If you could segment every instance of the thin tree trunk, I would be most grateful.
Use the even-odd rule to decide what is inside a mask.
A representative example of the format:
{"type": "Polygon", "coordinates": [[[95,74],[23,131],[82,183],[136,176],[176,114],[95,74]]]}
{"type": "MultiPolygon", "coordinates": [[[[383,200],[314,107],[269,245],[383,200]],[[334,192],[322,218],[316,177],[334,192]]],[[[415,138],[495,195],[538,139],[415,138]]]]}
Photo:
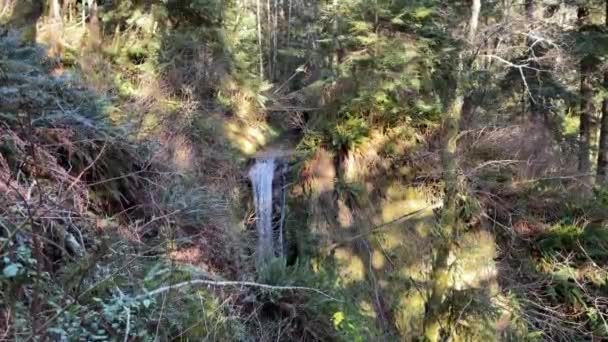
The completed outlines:
{"type": "Polygon", "coordinates": [[[256,0],[256,11],[257,29],[259,57],[259,70],[260,78],[264,80],[264,65],[262,37],[261,18],[261,11],[260,0],[256,0]]]}
{"type": "MultiPolygon", "coordinates": [[[[440,341],[443,335],[449,332],[450,328],[442,323],[447,323],[446,316],[449,310],[449,284],[451,276],[449,257],[454,247],[460,226],[460,220],[458,213],[457,197],[459,190],[458,168],[456,155],[457,149],[457,144],[463,112],[472,112],[472,100],[469,96],[465,96],[466,89],[462,89],[464,83],[458,74],[452,86],[454,93],[453,101],[448,96],[445,101],[446,105],[446,115],[442,124],[442,135],[441,162],[443,171],[444,191],[444,205],[440,220],[441,234],[434,246],[435,253],[431,278],[432,283],[430,297],[426,304],[426,309],[423,328],[425,340],[433,342],[440,341]]],[[[481,6],[480,0],[474,0],[471,9],[471,15],[468,36],[470,43],[475,41],[481,6]]],[[[459,69],[472,68],[474,60],[462,61],[459,69]]]]}
{"type": "MultiPolygon", "coordinates": [[[[590,173],[591,167],[590,154],[592,145],[594,140],[592,132],[593,130],[592,116],[594,112],[593,103],[593,95],[592,74],[594,70],[595,64],[593,56],[585,56],[581,62],[580,67],[581,78],[580,83],[580,95],[581,101],[580,106],[579,151],[579,155],[578,172],[585,174],[590,173]]],[[[578,21],[581,28],[586,24],[589,17],[589,10],[584,6],[578,7],[578,21]]]]}
{"type": "Polygon", "coordinates": [[[471,15],[469,23],[469,26],[468,39],[471,44],[474,43],[474,42],[476,35],[479,22],[479,16],[481,8],[481,0],[473,0],[472,3],[471,11],[471,15]]]}
{"type": "Polygon", "coordinates": [[[98,9],[97,0],[89,0],[89,20],[88,25],[89,43],[91,48],[96,51],[100,50],[101,46],[101,29],[98,14],[98,9]]]}
{"type": "MultiPolygon", "coordinates": [[[[468,129],[471,125],[473,121],[473,116],[476,109],[475,102],[474,104],[473,94],[468,94],[464,97],[460,119],[460,129],[468,129]]],[[[477,30],[479,23],[479,17],[481,9],[481,0],[473,0],[471,7],[471,16],[469,22],[469,27],[468,38],[469,44],[474,45],[476,37],[477,30]]]]}
{"type": "Polygon", "coordinates": [[[29,1],[19,0],[14,3],[14,7],[12,10],[11,17],[9,21],[9,26],[15,27],[20,29],[24,41],[31,42],[35,42],[37,35],[37,28],[36,30],[37,23],[44,11],[44,4],[43,0],[33,0],[29,1]]]}
{"type": "MultiPolygon", "coordinates": [[[[537,101],[541,101],[538,90],[540,81],[538,80],[540,67],[537,58],[543,57],[539,44],[535,44],[535,39],[531,36],[533,35],[538,22],[542,18],[538,17],[540,13],[538,4],[538,0],[526,0],[524,5],[525,13],[528,24],[528,35],[526,39],[526,44],[528,48],[525,56],[531,69],[526,69],[524,73],[529,88],[525,92],[523,107],[530,112],[532,120],[537,120],[543,110],[537,101]],[[529,101],[529,105],[525,104],[529,101]]],[[[525,109],[522,115],[526,115],[525,109]]]]}
{"type": "MultiPolygon", "coordinates": [[[[292,0],[287,0],[287,7],[286,30],[285,45],[287,49],[289,49],[291,45],[291,26],[292,4],[292,0]]],[[[287,75],[290,73],[291,67],[291,59],[287,58],[285,58],[283,63],[284,67],[284,74],[287,75]]]]}
{"type": "Polygon", "coordinates": [[[589,173],[591,169],[590,157],[590,153],[592,141],[592,128],[591,117],[593,110],[593,105],[592,101],[593,91],[589,74],[590,70],[588,62],[582,61],[581,66],[580,97],[581,95],[580,112],[579,143],[580,143],[578,171],[582,173],[589,173]]]}
{"type": "Polygon", "coordinates": [[[339,0],[333,0],[332,6],[334,11],[334,20],[332,30],[333,30],[332,34],[333,34],[335,54],[332,63],[335,67],[336,75],[339,75],[339,66],[341,62],[342,58],[341,53],[342,55],[341,48],[339,38],[339,30],[340,28],[338,8],[339,6],[339,0]]]}
{"type": "MultiPolygon", "coordinates": [[[[599,184],[606,185],[608,172],[608,97],[605,97],[602,104],[602,114],[600,126],[600,137],[598,150],[597,171],[597,178],[596,180],[599,184]]],[[[605,26],[608,27],[608,0],[605,0],[605,26]]],[[[608,72],[605,72],[603,85],[605,89],[608,89],[608,72]]]]}
{"type": "Polygon", "coordinates": [[[445,317],[447,311],[446,302],[449,290],[450,266],[448,262],[450,254],[453,248],[455,235],[458,230],[459,221],[456,201],[458,190],[457,162],[456,157],[457,139],[459,132],[459,123],[464,100],[462,95],[457,95],[451,106],[443,123],[443,140],[441,154],[441,161],[443,169],[443,178],[445,185],[444,204],[441,217],[441,235],[434,247],[436,253],[433,262],[431,295],[426,305],[424,324],[424,335],[427,341],[435,342],[441,340],[442,330],[442,323],[446,322],[445,317]]]}
{"type": "Polygon", "coordinates": [[[270,0],[266,0],[266,20],[267,44],[267,50],[268,78],[272,81],[272,73],[273,67],[272,60],[272,50],[273,38],[272,36],[273,32],[272,19],[271,4],[270,0]]]}
{"type": "Polygon", "coordinates": [[[278,18],[279,10],[278,1],[274,0],[274,7],[273,30],[273,35],[272,33],[273,41],[272,57],[273,65],[271,81],[275,80],[277,76],[277,67],[278,45],[278,18]]]}
{"type": "Polygon", "coordinates": [[[49,36],[49,40],[50,46],[49,55],[55,57],[60,57],[63,53],[63,20],[59,0],[49,0],[49,19],[50,23],[49,36]]]}
{"type": "Polygon", "coordinates": [[[291,32],[291,28],[292,8],[292,0],[287,0],[288,2],[288,12],[287,21],[286,40],[286,45],[288,49],[290,46],[291,32]]]}
{"type": "Polygon", "coordinates": [[[62,12],[65,17],[66,15],[66,20],[69,21],[70,5],[70,0],[63,0],[62,3],[62,12]]]}
{"type": "MultiPolygon", "coordinates": [[[[607,181],[608,169],[608,98],[604,98],[602,105],[602,115],[600,127],[600,138],[598,151],[597,172],[597,181],[599,184],[606,185],[607,181]]],[[[604,87],[608,87],[608,74],[605,74],[605,83],[604,87]]]]}
{"type": "MultiPolygon", "coordinates": [[[[529,19],[532,19],[537,17],[538,11],[537,0],[525,0],[525,4],[524,5],[526,13],[526,17],[529,19]]],[[[531,28],[534,28],[534,21],[530,21],[532,22],[529,22],[531,28]]]]}

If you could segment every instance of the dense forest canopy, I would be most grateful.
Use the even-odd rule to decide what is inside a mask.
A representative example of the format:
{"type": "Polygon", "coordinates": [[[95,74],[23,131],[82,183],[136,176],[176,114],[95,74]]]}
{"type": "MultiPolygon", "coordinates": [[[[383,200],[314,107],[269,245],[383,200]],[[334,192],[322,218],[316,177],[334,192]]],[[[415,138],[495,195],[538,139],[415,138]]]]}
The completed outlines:
{"type": "Polygon", "coordinates": [[[495,341],[600,341],[608,338],[608,0],[0,0],[0,339],[20,341],[495,341]]]}

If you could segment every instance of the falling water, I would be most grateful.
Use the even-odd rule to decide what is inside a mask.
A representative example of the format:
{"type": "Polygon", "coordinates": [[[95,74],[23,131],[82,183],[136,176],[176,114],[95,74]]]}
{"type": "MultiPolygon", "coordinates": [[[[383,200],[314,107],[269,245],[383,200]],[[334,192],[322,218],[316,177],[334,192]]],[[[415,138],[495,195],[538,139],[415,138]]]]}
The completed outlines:
{"type": "Polygon", "coordinates": [[[262,265],[268,262],[274,255],[272,218],[273,198],[272,185],[274,176],[275,164],[274,158],[256,160],[255,165],[250,169],[249,174],[253,189],[254,199],[254,203],[256,211],[256,226],[258,235],[257,252],[257,259],[258,265],[262,265]]]}

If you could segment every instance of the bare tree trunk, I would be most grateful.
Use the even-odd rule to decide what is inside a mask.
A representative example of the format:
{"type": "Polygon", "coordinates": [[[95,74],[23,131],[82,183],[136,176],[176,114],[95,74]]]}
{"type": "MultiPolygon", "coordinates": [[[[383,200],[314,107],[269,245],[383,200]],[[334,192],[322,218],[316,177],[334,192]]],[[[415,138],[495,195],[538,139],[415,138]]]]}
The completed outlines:
{"type": "Polygon", "coordinates": [[[49,32],[49,40],[50,46],[49,55],[55,57],[60,57],[63,53],[63,20],[59,0],[49,0],[49,19],[50,23],[49,32]]]}
{"type": "Polygon", "coordinates": [[[456,199],[458,194],[459,184],[457,172],[457,162],[456,157],[457,139],[459,132],[459,122],[464,100],[462,95],[458,95],[452,103],[443,122],[441,160],[443,171],[443,178],[445,185],[444,204],[441,217],[441,234],[434,247],[436,254],[434,258],[431,279],[432,284],[430,297],[427,303],[424,322],[424,335],[427,341],[441,341],[443,325],[446,321],[445,316],[447,312],[446,301],[449,291],[450,267],[448,262],[450,253],[453,249],[455,235],[459,229],[459,222],[456,199]]]}
{"type": "MultiPolygon", "coordinates": [[[[606,185],[608,180],[607,178],[608,172],[608,97],[605,97],[602,104],[602,114],[600,126],[600,137],[598,150],[597,171],[597,178],[596,180],[599,184],[606,185]]],[[[605,26],[608,27],[608,0],[605,0],[605,26]]],[[[603,87],[608,90],[608,72],[604,72],[604,78],[603,87]]]]}
{"type": "MultiPolygon", "coordinates": [[[[608,181],[607,177],[608,173],[608,98],[604,98],[602,105],[602,115],[600,127],[600,138],[598,151],[597,172],[597,182],[600,184],[605,185],[608,181]]],[[[608,74],[605,74],[604,87],[608,87],[608,74]]]]}
{"type": "Polygon", "coordinates": [[[264,80],[264,65],[262,37],[261,18],[261,11],[260,0],[256,0],[256,11],[257,29],[259,56],[259,70],[260,78],[264,80]]]}
{"type": "Polygon", "coordinates": [[[473,44],[475,39],[478,26],[479,22],[479,16],[481,8],[481,0],[473,0],[472,3],[471,11],[471,15],[469,23],[469,26],[468,39],[471,44],[473,44]]]}
{"type": "MultiPolygon", "coordinates": [[[[291,45],[291,27],[292,5],[292,0],[287,0],[287,4],[286,25],[285,48],[289,49],[291,45]]],[[[287,75],[290,73],[291,67],[290,59],[284,59],[284,74],[287,75]]]]}
{"type": "MultiPolygon", "coordinates": [[[[473,118],[476,107],[474,102],[474,98],[473,94],[467,94],[464,98],[462,108],[462,110],[459,121],[460,121],[460,128],[465,130],[470,128],[474,118],[473,118]]],[[[473,0],[471,7],[471,16],[469,22],[469,27],[468,38],[469,44],[474,45],[476,37],[477,30],[479,23],[479,16],[481,9],[481,0],[473,0]]]]}
{"type": "Polygon", "coordinates": [[[339,4],[339,0],[333,0],[332,5],[334,12],[334,20],[332,29],[332,33],[334,42],[335,55],[332,58],[332,64],[335,68],[336,75],[339,75],[340,73],[339,67],[343,59],[343,53],[339,39],[340,22],[339,11],[338,12],[339,4]]]}
{"type": "Polygon", "coordinates": [[[70,0],[63,0],[62,3],[62,14],[67,17],[66,18],[67,21],[70,21],[69,15],[70,11],[70,0]]]}
{"type": "Polygon", "coordinates": [[[528,35],[526,39],[526,44],[528,48],[525,58],[530,61],[528,63],[532,69],[525,69],[524,76],[527,80],[528,88],[523,98],[524,102],[523,105],[524,109],[523,116],[525,117],[526,113],[526,109],[529,110],[530,114],[532,120],[538,120],[544,110],[538,102],[542,100],[539,95],[539,89],[540,84],[538,71],[540,68],[537,58],[542,58],[541,45],[536,43],[535,39],[533,38],[534,32],[541,18],[540,15],[540,9],[538,4],[538,0],[525,0],[524,8],[526,17],[528,24],[528,35]]]}
{"type": "MultiPolygon", "coordinates": [[[[525,0],[525,4],[524,5],[526,13],[526,17],[529,19],[533,18],[537,18],[538,12],[537,0],[525,0]]],[[[533,28],[534,26],[534,21],[530,22],[530,26],[533,28]]]]}
{"type": "Polygon", "coordinates": [[[274,10],[272,30],[273,32],[272,36],[273,40],[272,55],[272,63],[273,67],[271,77],[271,81],[274,82],[277,76],[277,67],[278,45],[278,20],[279,10],[278,1],[274,0],[274,10]]]}
{"type": "MultiPolygon", "coordinates": [[[[593,122],[593,115],[594,111],[593,100],[593,95],[592,74],[595,68],[595,62],[593,56],[585,56],[581,62],[580,67],[581,78],[580,83],[580,96],[581,100],[580,107],[579,152],[579,156],[578,171],[584,174],[591,172],[591,147],[594,141],[592,132],[594,127],[593,122]]],[[[586,24],[589,17],[589,10],[584,6],[578,7],[578,21],[581,28],[586,24]]]]}
{"type": "Polygon", "coordinates": [[[62,15],[64,16],[64,20],[68,22],[71,22],[73,18],[73,14],[72,11],[74,10],[75,6],[75,1],[73,0],[62,0],[62,15]]]}
{"type": "Polygon", "coordinates": [[[43,0],[38,0],[26,1],[20,0],[15,2],[15,3],[11,17],[9,21],[9,25],[20,29],[22,33],[22,37],[25,41],[34,42],[36,41],[37,31],[36,27],[37,23],[44,11],[44,4],[43,0]]]}
{"type": "Polygon", "coordinates": [[[288,2],[288,8],[287,21],[286,40],[286,45],[288,49],[290,46],[291,32],[291,28],[292,8],[292,0],[287,0],[288,2]]]}
{"type": "Polygon", "coordinates": [[[580,145],[578,170],[582,173],[589,173],[591,169],[590,157],[590,153],[592,142],[592,132],[591,114],[594,110],[592,100],[593,92],[590,74],[590,67],[588,62],[583,61],[581,64],[581,69],[580,94],[581,98],[580,109],[580,117],[579,140],[580,145]]]}
{"type": "MultiPolygon", "coordinates": [[[[449,311],[449,300],[451,269],[449,262],[449,257],[453,250],[458,233],[461,229],[461,221],[458,215],[457,197],[460,189],[460,183],[458,175],[457,150],[457,141],[461,129],[460,124],[464,111],[471,112],[472,98],[465,96],[468,90],[462,88],[466,83],[461,80],[461,75],[457,75],[452,81],[451,87],[453,94],[447,96],[444,103],[446,112],[442,124],[442,134],[441,161],[443,172],[442,176],[444,183],[444,206],[442,210],[440,222],[441,234],[434,245],[434,255],[431,279],[432,283],[430,297],[427,301],[423,327],[425,340],[433,342],[440,341],[448,333],[450,328],[447,324],[446,316],[449,311]]],[[[468,36],[469,42],[474,42],[481,8],[481,0],[474,0],[471,9],[471,15],[468,36]]],[[[463,75],[467,73],[462,69],[471,69],[475,60],[461,61],[459,68],[463,75]]]]}
{"type": "Polygon", "coordinates": [[[96,51],[101,49],[101,29],[98,14],[98,9],[97,0],[89,0],[89,15],[88,30],[89,38],[88,36],[89,44],[90,48],[96,51]]]}
{"type": "Polygon", "coordinates": [[[271,9],[270,0],[266,0],[266,21],[267,43],[267,50],[268,78],[272,81],[272,73],[273,67],[272,60],[273,62],[272,49],[272,45],[273,41],[272,36],[273,32],[272,19],[272,14],[271,9]]]}

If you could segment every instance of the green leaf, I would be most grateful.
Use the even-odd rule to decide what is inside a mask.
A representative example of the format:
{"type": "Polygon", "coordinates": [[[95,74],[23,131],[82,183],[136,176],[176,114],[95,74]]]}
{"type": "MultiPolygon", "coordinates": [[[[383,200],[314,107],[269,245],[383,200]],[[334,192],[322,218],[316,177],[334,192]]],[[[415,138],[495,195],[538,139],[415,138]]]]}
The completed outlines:
{"type": "Polygon", "coordinates": [[[431,8],[424,7],[420,7],[416,9],[415,9],[413,14],[416,19],[424,19],[428,17],[432,14],[433,14],[433,9],[431,8]]]}
{"type": "Polygon", "coordinates": [[[345,316],[343,312],[342,311],[338,311],[333,314],[332,318],[334,325],[336,328],[339,327],[342,322],[345,318],[345,316]]]}

